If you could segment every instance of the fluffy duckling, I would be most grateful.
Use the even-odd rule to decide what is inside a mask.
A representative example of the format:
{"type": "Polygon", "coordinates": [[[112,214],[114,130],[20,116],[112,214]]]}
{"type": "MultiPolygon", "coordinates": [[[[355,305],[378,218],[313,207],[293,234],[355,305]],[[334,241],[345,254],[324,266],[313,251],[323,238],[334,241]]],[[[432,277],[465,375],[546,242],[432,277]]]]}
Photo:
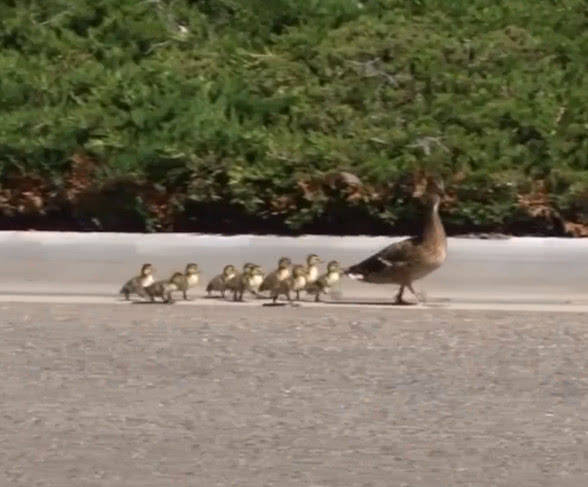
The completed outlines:
{"type": "Polygon", "coordinates": [[[177,282],[185,276],[180,272],[175,272],[169,279],[157,281],[146,287],[145,290],[153,303],[156,297],[161,297],[164,303],[173,303],[172,292],[179,290],[177,282]]]}
{"type": "Polygon", "coordinates": [[[208,284],[206,290],[210,297],[212,291],[218,291],[222,293],[222,297],[225,297],[226,283],[237,274],[236,268],[230,264],[224,267],[222,273],[214,277],[208,284]]]}
{"type": "Polygon", "coordinates": [[[327,272],[319,277],[314,283],[309,284],[306,288],[308,294],[314,294],[316,302],[320,301],[320,294],[322,293],[326,294],[332,286],[339,282],[342,272],[342,270],[338,261],[330,261],[327,266],[327,272]]]}
{"type": "Polygon", "coordinates": [[[139,275],[132,278],[123,285],[119,292],[119,293],[124,295],[126,300],[129,300],[130,294],[137,294],[142,297],[147,297],[144,288],[150,285],[155,281],[153,275],[154,269],[151,263],[145,263],[141,268],[139,275]]]}
{"type": "Polygon", "coordinates": [[[252,287],[253,283],[256,282],[257,278],[261,273],[259,266],[253,266],[247,266],[242,273],[237,274],[226,282],[226,288],[233,292],[233,301],[243,301],[243,295],[246,290],[254,294],[256,294],[252,287]]]}
{"type": "Polygon", "coordinates": [[[311,254],[307,256],[306,272],[307,270],[307,283],[309,284],[314,282],[318,279],[320,271],[318,265],[323,262],[316,254],[311,254]]]}
{"type": "Polygon", "coordinates": [[[251,288],[254,294],[258,297],[259,289],[264,280],[265,276],[262,267],[256,264],[248,262],[244,266],[244,270],[249,267],[257,269],[253,275],[250,282],[251,288]]]}
{"type": "Polygon", "coordinates": [[[197,285],[199,281],[200,272],[197,264],[193,263],[186,264],[185,273],[179,277],[176,277],[173,282],[177,285],[179,291],[182,291],[184,300],[188,300],[187,293],[188,289],[197,285]]]}
{"type": "Polygon", "coordinates": [[[278,295],[285,295],[291,303],[290,291],[295,291],[297,296],[297,300],[300,300],[300,291],[306,288],[307,284],[307,270],[305,266],[299,265],[293,266],[292,276],[277,282],[273,289],[271,291],[271,297],[275,305],[278,295]]]}
{"type": "Polygon", "coordinates": [[[277,269],[266,276],[259,288],[260,292],[266,291],[270,291],[275,288],[278,282],[283,280],[289,278],[291,274],[290,267],[292,263],[288,257],[281,257],[278,262],[278,269],[277,269]]]}

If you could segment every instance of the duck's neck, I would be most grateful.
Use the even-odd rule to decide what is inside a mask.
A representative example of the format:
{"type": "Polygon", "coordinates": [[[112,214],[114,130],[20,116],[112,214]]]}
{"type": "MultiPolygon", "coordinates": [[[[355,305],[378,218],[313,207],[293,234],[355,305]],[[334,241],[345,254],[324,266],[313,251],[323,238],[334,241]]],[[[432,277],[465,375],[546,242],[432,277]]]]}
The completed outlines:
{"type": "Polygon", "coordinates": [[[446,241],[446,235],[439,213],[440,198],[434,198],[429,204],[425,218],[423,232],[423,240],[426,244],[433,245],[445,245],[446,241]]]}

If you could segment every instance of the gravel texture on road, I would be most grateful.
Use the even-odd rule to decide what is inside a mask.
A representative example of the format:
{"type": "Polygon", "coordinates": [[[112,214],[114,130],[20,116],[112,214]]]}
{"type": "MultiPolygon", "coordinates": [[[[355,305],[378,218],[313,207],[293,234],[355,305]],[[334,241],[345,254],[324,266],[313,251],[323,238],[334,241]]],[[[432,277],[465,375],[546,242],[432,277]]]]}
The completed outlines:
{"type": "Polygon", "coordinates": [[[143,486],[280,486],[588,486],[588,330],[586,314],[348,308],[133,305],[23,304],[1,303],[0,308],[0,348],[2,395],[0,406],[0,486],[143,486]]]}

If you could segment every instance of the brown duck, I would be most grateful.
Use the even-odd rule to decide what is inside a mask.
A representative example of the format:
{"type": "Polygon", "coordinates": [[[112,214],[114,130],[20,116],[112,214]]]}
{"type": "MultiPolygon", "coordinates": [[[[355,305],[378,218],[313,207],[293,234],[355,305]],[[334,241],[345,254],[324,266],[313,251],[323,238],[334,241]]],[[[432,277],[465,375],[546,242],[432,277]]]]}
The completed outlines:
{"type": "Polygon", "coordinates": [[[226,289],[227,289],[233,292],[233,301],[243,301],[243,296],[245,291],[249,291],[253,294],[258,295],[253,288],[256,279],[262,272],[260,267],[255,265],[247,264],[244,267],[243,272],[235,274],[231,279],[226,282],[226,289]]]}
{"type": "Polygon", "coordinates": [[[130,294],[136,294],[142,297],[148,297],[144,289],[144,288],[150,285],[154,282],[153,274],[154,270],[152,264],[146,262],[141,268],[139,275],[132,278],[125,283],[120,289],[119,293],[124,295],[126,300],[129,300],[130,294]]]}
{"type": "Polygon", "coordinates": [[[156,297],[160,297],[164,303],[173,304],[174,300],[172,296],[172,292],[180,290],[177,283],[184,275],[180,272],[175,272],[169,279],[165,280],[156,281],[150,285],[144,288],[151,301],[154,302],[156,297]]]}
{"type": "Polygon", "coordinates": [[[193,263],[187,263],[184,274],[176,275],[176,276],[173,282],[177,285],[178,290],[182,292],[184,300],[188,300],[187,291],[192,287],[196,286],[199,282],[200,272],[197,264],[193,263]]]}
{"type": "Polygon", "coordinates": [[[366,282],[387,284],[391,283],[399,284],[400,288],[396,296],[396,304],[409,304],[401,298],[406,287],[419,299],[412,285],[414,281],[423,278],[441,266],[445,261],[447,254],[447,243],[445,231],[438,211],[444,191],[443,184],[440,180],[429,178],[424,195],[427,205],[424,223],[421,235],[394,243],[361,262],[348,268],[345,272],[349,277],[366,282]]]}
{"type": "Polygon", "coordinates": [[[279,282],[290,277],[291,272],[290,268],[292,264],[291,259],[287,257],[281,257],[278,262],[278,268],[266,276],[263,281],[259,288],[259,292],[267,291],[271,291],[277,286],[279,282]]]}
{"type": "Polygon", "coordinates": [[[222,273],[214,277],[208,284],[206,290],[209,296],[211,295],[212,291],[217,291],[221,292],[223,298],[225,297],[226,283],[231,279],[237,274],[236,268],[231,264],[224,266],[222,273]]]}
{"type": "Polygon", "coordinates": [[[300,291],[306,288],[307,282],[307,270],[305,266],[299,265],[295,265],[292,270],[292,275],[285,279],[278,281],[270,291],[270,295],[275,305],[279,295],[285,295],[289,302],[293,302],[290,295],[291,290],[296,293],[296,299],[300,301],[300,291]]]}
{"type": "Polygon", "coordinates": [[[339,282],[342,271],[339,262],[334,260],[329,262],[327,265],[327,269],[326,273],[318,277],[316,281],[307,285],[306,288],[306,292],[315,296],[315,301],[319,303],[321,294],[328,294],[332,286],[339,282]]]}

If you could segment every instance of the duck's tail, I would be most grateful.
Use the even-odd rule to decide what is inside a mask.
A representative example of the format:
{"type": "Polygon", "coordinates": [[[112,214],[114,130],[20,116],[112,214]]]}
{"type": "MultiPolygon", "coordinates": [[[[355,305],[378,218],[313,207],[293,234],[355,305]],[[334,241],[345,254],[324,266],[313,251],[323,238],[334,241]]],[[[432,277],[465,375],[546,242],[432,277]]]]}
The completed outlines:
{"type": "Polygon", "coordinates": [[[350,278],[356,280],[363,280],[364,278],[363,271],[360,266],[361,265],[353,265],[343,270],[343,274],[347,275],[350,278]]]}

